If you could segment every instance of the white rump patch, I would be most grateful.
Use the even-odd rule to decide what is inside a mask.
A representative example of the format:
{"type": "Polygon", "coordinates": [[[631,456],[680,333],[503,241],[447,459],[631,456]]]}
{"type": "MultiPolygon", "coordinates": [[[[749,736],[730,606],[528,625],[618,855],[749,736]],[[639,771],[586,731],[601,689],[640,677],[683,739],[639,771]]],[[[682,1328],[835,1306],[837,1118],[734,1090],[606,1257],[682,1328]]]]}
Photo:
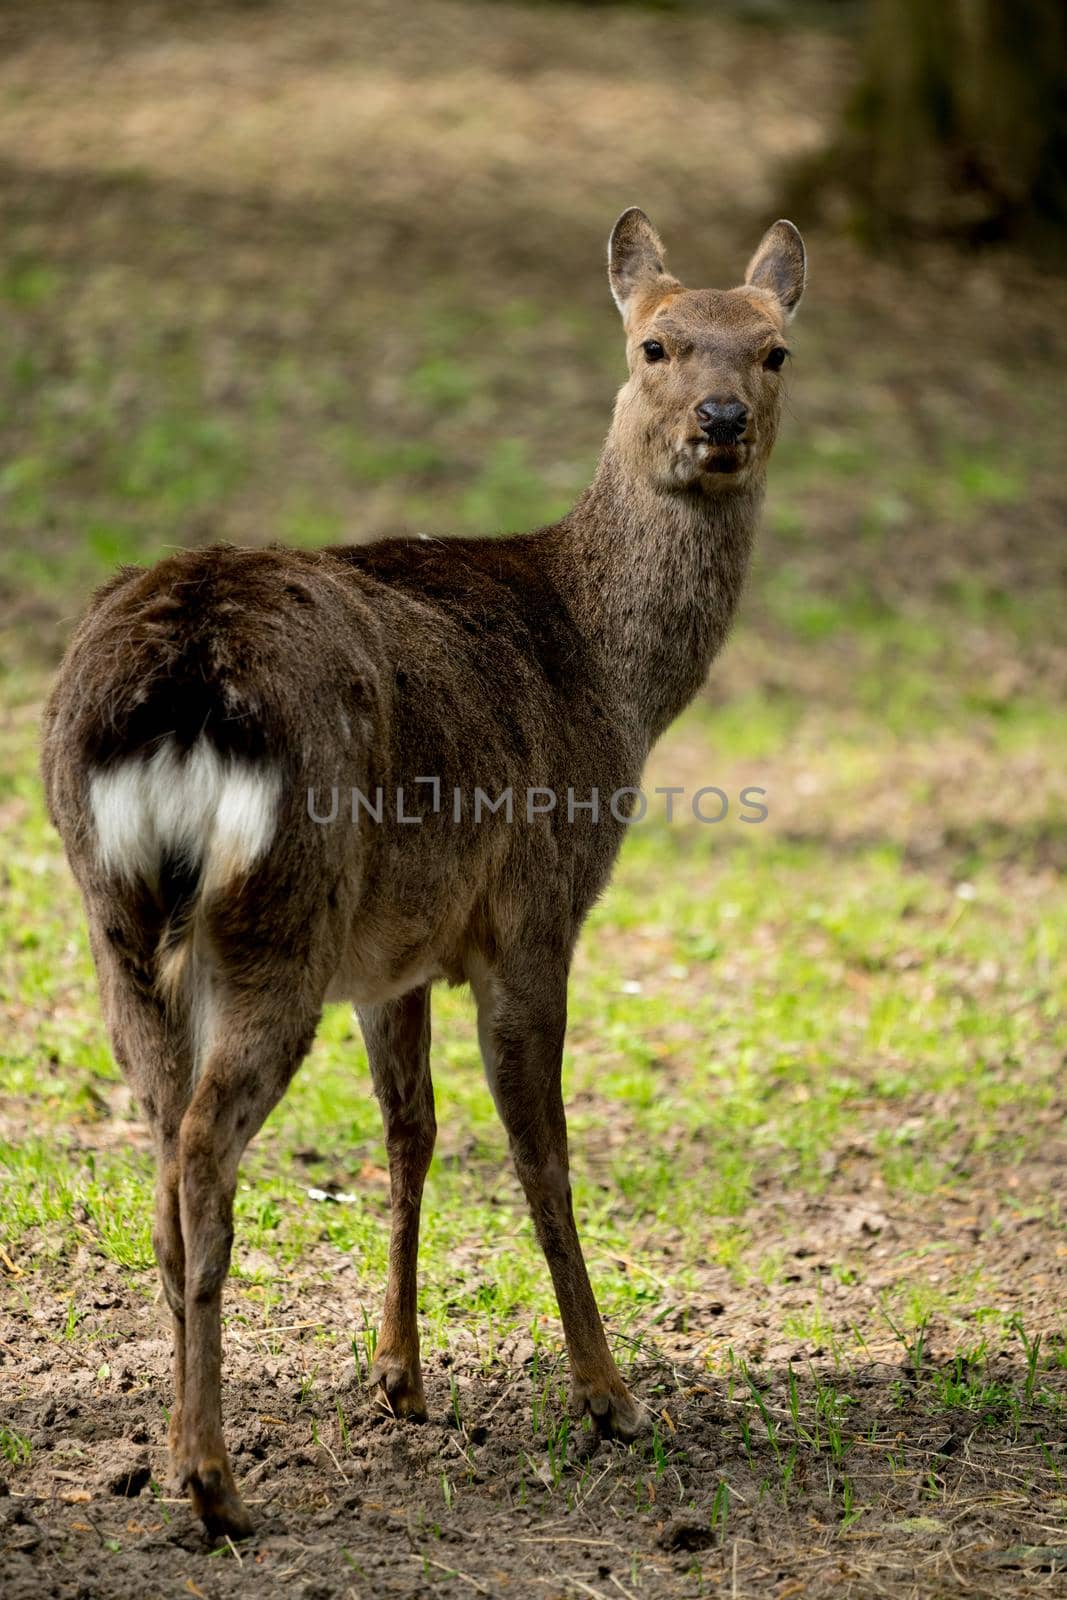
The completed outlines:
{"type": "Polygon", "coordinates": [[[170,739],[149,756],[133,756],[109,770],[96,772],[90,779],[90,800],[100,861],[105,870],[127,880],[140,878],[154,884],[164,855],[176,856],[201,872],[201,892],[215,891],[248,869],[265,853],[274,837],[281,780],[277,769],[222,757],[203,737],[184,755],[170,739]]]}

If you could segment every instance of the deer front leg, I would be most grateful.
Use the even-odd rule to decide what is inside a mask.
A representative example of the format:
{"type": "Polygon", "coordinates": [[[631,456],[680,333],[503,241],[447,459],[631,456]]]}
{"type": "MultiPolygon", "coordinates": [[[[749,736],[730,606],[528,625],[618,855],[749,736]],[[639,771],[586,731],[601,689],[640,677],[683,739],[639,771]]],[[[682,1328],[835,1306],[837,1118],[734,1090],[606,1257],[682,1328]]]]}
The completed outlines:
{"type": "Polygon", "coordinates": [[[435,1142],[436,1124],[429,1059],[430,1041],[429,989],[427,985],[396,1000],[358,1012],[382,1115],[389,1165],[391,1200],[391,1232],[388,1282],[371,1381],[378,1383],[391,1410],[399,1417],[422,1422],[427,1416],[421,1369],[417,1320],[417,1257],[422,1193],[435,1142]]]}
{"type": "Polygon", "coordinates": [[[611,1356],[584,1259],[574,1219],[569,1174],[566,1121],[561,1086],[563,1045],[566,1025],[566,964],[547,962],[539,951],[525,972],[508,975],[502,965],[471,975],[478,1006],[479,1039],[490,1087],[508,1135],[512,1154],[551,1273],[571,1362],[573,1403],[579,1415],[589,1412],[600,1435],[631,1440],[642,1430],[642,1417],[611,1356]]]}

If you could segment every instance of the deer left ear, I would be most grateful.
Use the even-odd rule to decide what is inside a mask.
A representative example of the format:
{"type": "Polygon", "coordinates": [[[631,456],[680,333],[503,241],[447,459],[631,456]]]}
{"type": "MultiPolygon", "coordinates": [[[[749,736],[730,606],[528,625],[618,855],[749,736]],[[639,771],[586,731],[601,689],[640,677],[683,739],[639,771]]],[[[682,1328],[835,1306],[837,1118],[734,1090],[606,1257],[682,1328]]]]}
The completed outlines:
{"type": "Polygon", "coordinates": [[[806,277],[806,252],[800,232],[791,221],[780,219],[767,230],[748,266],[745,278],[746,285],[766,289],[776,296],[788,319],[794,314],[804,290],[806,277]]]}

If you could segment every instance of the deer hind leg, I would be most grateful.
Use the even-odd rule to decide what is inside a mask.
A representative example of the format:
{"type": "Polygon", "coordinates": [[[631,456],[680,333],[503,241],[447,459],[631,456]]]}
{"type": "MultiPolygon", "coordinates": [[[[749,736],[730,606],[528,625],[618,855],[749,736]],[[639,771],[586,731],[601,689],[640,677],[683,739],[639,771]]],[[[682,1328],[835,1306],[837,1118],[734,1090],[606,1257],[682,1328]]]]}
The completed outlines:
{"type": "Polygon", "coordinates": [[[168,1438],[172,1449],[180,1433],[185,1379],[185,1259],[178,1200],[178,1142],[180,1125],[193,1093],[192,1047],[182,1023],[168,1016],[154,988],[149,972],[156,936],[141,920],[129,920],[127,907],[118,902],[91,907],[90,926],[108,1029],[115,1057],[134,1093],[153,1138],[157,1160],[153,1243],[164,1294],[173,1318],[173,1390],[168,1438]]]}
{"type": "Polygon", "coordinates": [[[172,1315],[173,1345],[173,1395],[168,1428],[168,1447],[174,1456],[181,1436],[184,1404],[186,1361],[185,1288],[185,1256],[180,1217],[177,1142],[176,1138],[159,1152],[156,1183],[155,1212],[152,1239],[165,1297],[172,1315]]]}
{"type": "Polygon", "coordinates": [[[430,993],[427,985],[386,1004],[358,1011],[382,1115],[389,1164],[391,1199],[391,1232],[388,1282],[371,1381],[378,1383],[393,1414],[414,1421],[426,1420],[426,1404],[421,1371],[417,1317],[417,1254],[422,1193],[435,1142],[436,1124],[430,1068],[430,993]]]}
{"type": "Polygon", "coordinates": [[[566,1120],[562,1094],[562,1058],[566,1019],[566,963],[537,959],[524,971],[513,963],[471,975],[478,1008],[479,1037],[489,1084],[508,1135],[514,1163],[531,1209],[537,1235],[547,1260],[561,1314],[572,1370],[573,1403],[578,1414],[589,1413],[600,1435],[632,1440],[642,1429],[642,1417],[611,1355],[587,1271],[574,1218],[569,1175],[566,1120]]]}
{"type": "Polygon", "coordinates": [[[178,1141],[178,1185],[180,1220],[185,1260],[185,1390],[176,1453],[178,1469],[193,1506],[210,1534],[241,1537],[251,1532],[251,1521],[236,1488],[223,1437],[221,1401],[221,1300],[233,1242],[233,1204],[239,1164],[243,1151],[285,1090],[310,1045],[320,1010],[303,999],[300,971],[273,971],[268,982],[261,976],[254,990],[242,989],[239,1005],[220,988],[213,1040],[201,1065],[198,1082],[181,1124],[178,1141]]]}

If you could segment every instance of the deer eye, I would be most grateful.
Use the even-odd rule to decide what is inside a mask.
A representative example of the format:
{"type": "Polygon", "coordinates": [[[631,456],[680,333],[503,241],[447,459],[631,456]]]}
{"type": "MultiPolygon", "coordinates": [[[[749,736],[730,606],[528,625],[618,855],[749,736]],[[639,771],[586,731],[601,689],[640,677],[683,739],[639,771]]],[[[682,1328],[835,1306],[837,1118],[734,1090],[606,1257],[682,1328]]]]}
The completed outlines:
{"type": "Polygon", "coordinates": [[[764,367],[768,370],[776,372],[781,369],[789,353],[787,348],[779,346],[772,349],[764,361],[764,367]]]}
{"type": "Polygon", "coordinates": [[[651,364],[665,359],[666,353],[662,344],[658,340],[650,339],[643,342],[642,346],[646,359],[651,364]]]}

